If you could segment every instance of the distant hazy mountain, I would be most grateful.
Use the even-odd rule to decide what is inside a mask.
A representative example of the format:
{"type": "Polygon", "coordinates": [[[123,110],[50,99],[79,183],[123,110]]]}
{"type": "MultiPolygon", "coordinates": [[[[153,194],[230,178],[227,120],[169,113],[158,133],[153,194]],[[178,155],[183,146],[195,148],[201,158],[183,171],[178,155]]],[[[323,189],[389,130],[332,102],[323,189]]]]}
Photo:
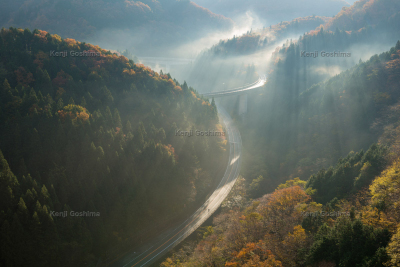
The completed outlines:
{"type": "Polygon", "coordinates": [[[399,29],[398,21],[400,20],[400,1],[396,0],[360,0],[350,7],[344,8],[330,21],[325,25],[325,29],[334,31],[337,27],[339,30],[354,31],[358,31],[370,27],[379,27],[386,31],[388,28],[395,28],[399,29]]]}
{"type": "Polygon", "coordinates": [[[254,30],[240,36],[234,36],[234,38],[222,40],[204,53],[207,56],[220,56],[225,57],[251,54],[275,44],[285,39],[295,37],[319,26],[323,25],[331,19],[330,17],[310,16],[307,17],[297,18],[291,21],[287,21],[259,29],[254,30]]]}
{"type": "Polygon", "coordinates": [[[279,1],[271,0],[251,0],[247,1],[237,0],[194,0],[196,3],[209,9],[213,12],[232,18],[239,16],[247,11],[251,11],[267,24],[274,24],[281,21],[290,20],[299,17],[304,17],[313,15],[326,16],[333,16],[339,12],[343,6],[349,6],[349,3],[343,0],[283,0],[279,1]]]}
{"type": "Polygon", "coordinates": [[[47,1],[34,0],[28,1],[16,0],[6,0],[1,2],[0,21],[0,27],[7,27],[11,26],[32,29],[37,28],[57,34],[85,41],[102,40],[106,39],[111,42],[110,48],[115,48],[116,43],[120,44],[120,48],[129,48],[128,43],[131,47],[140,48],[147,48],[150,41],[153,48],[172,46],[181,41],[191,40],[200,36],[210,30],[223,30],[230,29],[233,25],[233,21],[220,15],[215,14],[207,9],[189,1],[167,0],[162,1],[146,0],[139,1],[119,0],[88,0],[66,1],[59,0],[47,1]]]}

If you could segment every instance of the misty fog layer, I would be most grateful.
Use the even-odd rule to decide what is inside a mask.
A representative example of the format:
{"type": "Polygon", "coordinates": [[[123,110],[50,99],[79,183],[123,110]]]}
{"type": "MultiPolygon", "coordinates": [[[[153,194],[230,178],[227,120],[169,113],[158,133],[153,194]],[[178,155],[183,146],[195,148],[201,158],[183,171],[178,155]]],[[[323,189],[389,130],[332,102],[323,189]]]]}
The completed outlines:
{"type": "Polygon", "coordinates": [[[7,0],[2,2],[1,17],[0,22],[2,27],[17,27],[34,29],[38,28],[59,35],[64,38],[75,38],[82,41],[95,43],[109,49],[129,49],[139,55],[159,55],[164,54],[180,43],[203,37],[210,31],[225,31],[233,28],[232,20],[221,15],[215,14],[193,2],[169,0],[159,2],[150,0],[136,1],[113,0],[109,1],[64,1],[58,0],[49,2],[45,1],[15,1],[7,0]]]}
{"type": "Polygon", "coordinates": [[[69,266],[108,267],[135,266],[190,267],[198,266],[355,267],[400,266],[400,0],[248,0],[14,0],[3,0],[0,4],[0,27],[8,27],[0,29],[0,266],[11,267],[33,266],[38,267],[69,266]],[[206,93],[239,88],[244,90],[214,94],[215,99],[206,93]]]}
{"type": "Polygon", "coordinates": [[[304,17],[313,15],[324,16],[328,16],[330,17],[335,15],[343,8],[341,7],[349,6],[349,3],[343,0],[303,0],[299,1],[287,0],[280,1],[268,0],[253,0],[247,1],[233,0],[198,0],[197,3],[209,9],[213,12],[232,18],[235,22],[240,20],[244,13],[250,11],[255,14],[264,25],[272,25],[282,21],[291,20],[298,17],[304,17]]]}

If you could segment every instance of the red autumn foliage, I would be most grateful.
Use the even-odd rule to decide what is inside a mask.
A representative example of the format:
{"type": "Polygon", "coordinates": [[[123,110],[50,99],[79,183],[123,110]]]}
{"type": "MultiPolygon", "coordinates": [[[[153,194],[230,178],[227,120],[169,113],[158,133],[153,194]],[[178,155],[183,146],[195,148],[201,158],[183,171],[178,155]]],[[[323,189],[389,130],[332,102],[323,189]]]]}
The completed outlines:
{"type": "Polygon", "coordinates": [[[36,60],[35,58],[34,63],[34,65],[35,63],[38,67],[43,68],[44,62],[47,58],[48,60],[48,55],[46,54],[42,51],[41,51],[39,52],[35,55],[36,60]]]}
{"type": "Polygon", "coordinates": [[[34,80],[33,78],[33,74],[31,72],[27,72],[24,67],[20,67],[15,71],[14,72],[16,75],[17,82],[25,87],[26,87],[31,84],[34,80]]]}
{"type": "Polygon", "coordinates": [[[62,70],[61,71],[57,73],[57,77],[52,80],[54,86],[59,87],[60,87],[64,86],[67,82],[67,81],[72,79],[73,78],[62,70]]]}
{"type": "Polygon", "coordinates": [[[162,146],[165,148],[169,155],[169,156],[173,156],[176,161],[178,158],[175,152],[175,151],[174,147],[170,144],[162,146]]]}

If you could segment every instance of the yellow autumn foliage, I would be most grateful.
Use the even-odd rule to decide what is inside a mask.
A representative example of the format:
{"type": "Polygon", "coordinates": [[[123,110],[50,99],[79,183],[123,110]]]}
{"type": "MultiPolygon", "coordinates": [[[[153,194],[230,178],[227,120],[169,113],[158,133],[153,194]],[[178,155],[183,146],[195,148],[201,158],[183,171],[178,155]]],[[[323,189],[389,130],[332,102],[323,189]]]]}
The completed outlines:
{"type": "Polygon", "coordinates": [[[372,203],[376,206],[388,212],[394,216],[397,220],[400,219],[399,208],[400,210],[400,159],[398,159],[390,166],[377,178],[373,182],[370,187],[370,191],[372,196],[372,203]]]}

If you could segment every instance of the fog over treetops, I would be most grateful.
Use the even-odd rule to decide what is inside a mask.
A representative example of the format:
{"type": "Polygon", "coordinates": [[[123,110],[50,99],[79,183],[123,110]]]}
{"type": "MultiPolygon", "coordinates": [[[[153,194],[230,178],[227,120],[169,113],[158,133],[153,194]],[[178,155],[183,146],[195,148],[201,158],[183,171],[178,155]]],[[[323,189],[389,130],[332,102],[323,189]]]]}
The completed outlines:
{"type": "Polygon", "coordinates": [[[347,2],[340,0],[326,0],[322,1],[312,0],[297,1],[285,0],[278,3],[273,1],[218,1],[200,0],[196,1],[178,0],[153,1],[149,0],[137,1],[110,0],[104,1],[72,1],[4,0],[0,13],[0,27],[17,27],[33,29],[37,28],[65,38],[74,38],[78,40],[97,44],[108,49],[128,49],[136,55],[151,56],[162,56],[169,55],[175,57],[194,57],[201,50],[211,46],[222,38],[227,38],[244,33],[252,28],[260,28],[296,18],[315,15],[324,16],[334,16],[345,6],[350,6],[347,2]],[[185,43],[195,47],[181,56],[177,50],[183,51],[185,43]],[[199,41],[194,46],[193,41],[199,41]]]}
{"type": "Polygon", "coordinates": [[[400,0],[128,0],[0,0],[0,84],[0,267],[86,266],[91,267],[151,266],[172,267],[251,267],[400,267],[400,0]]]}
{"type": "Polygon", "coordinates": [[[325,16],[333,16],[340,11],[342,7],[349,6],[349,2],[342,0],[302,0],[298,1],[288,0],[279,1],[269,0],[252,0],[248,1],[232,0],[197,0],[195,2],[209,9],[213,12],[229,17],[233,19],[238,18],[247,11],[249,11],[260,17],[265,24],[274,24],[286,20],[290,20],[297,17],[302,17],[314,15],[325,16]]]}
{"type": "Polygon", "coordinates": [[[151,53],[162,47],[164,52],[167,47],[186,41],[199,38],[209,31],[230,30],[233,26],[233,21],[221,15],[215,14],[193,2],[169,0],[163,1],[153,1],[149,0],[135,1],[112,0],[104,1],[62,1],[58,0],[52,1],[15,1],[5,0],[0,13],[0,27],[17,27],[34,29],[38,28],[59,35],[64,38],[72,38],[101,45],[111,49],[120,49],[129,48],[140,54],[151,53]],[[152,45],[151,50],[147,49],[150,42],[152,45]]]}

